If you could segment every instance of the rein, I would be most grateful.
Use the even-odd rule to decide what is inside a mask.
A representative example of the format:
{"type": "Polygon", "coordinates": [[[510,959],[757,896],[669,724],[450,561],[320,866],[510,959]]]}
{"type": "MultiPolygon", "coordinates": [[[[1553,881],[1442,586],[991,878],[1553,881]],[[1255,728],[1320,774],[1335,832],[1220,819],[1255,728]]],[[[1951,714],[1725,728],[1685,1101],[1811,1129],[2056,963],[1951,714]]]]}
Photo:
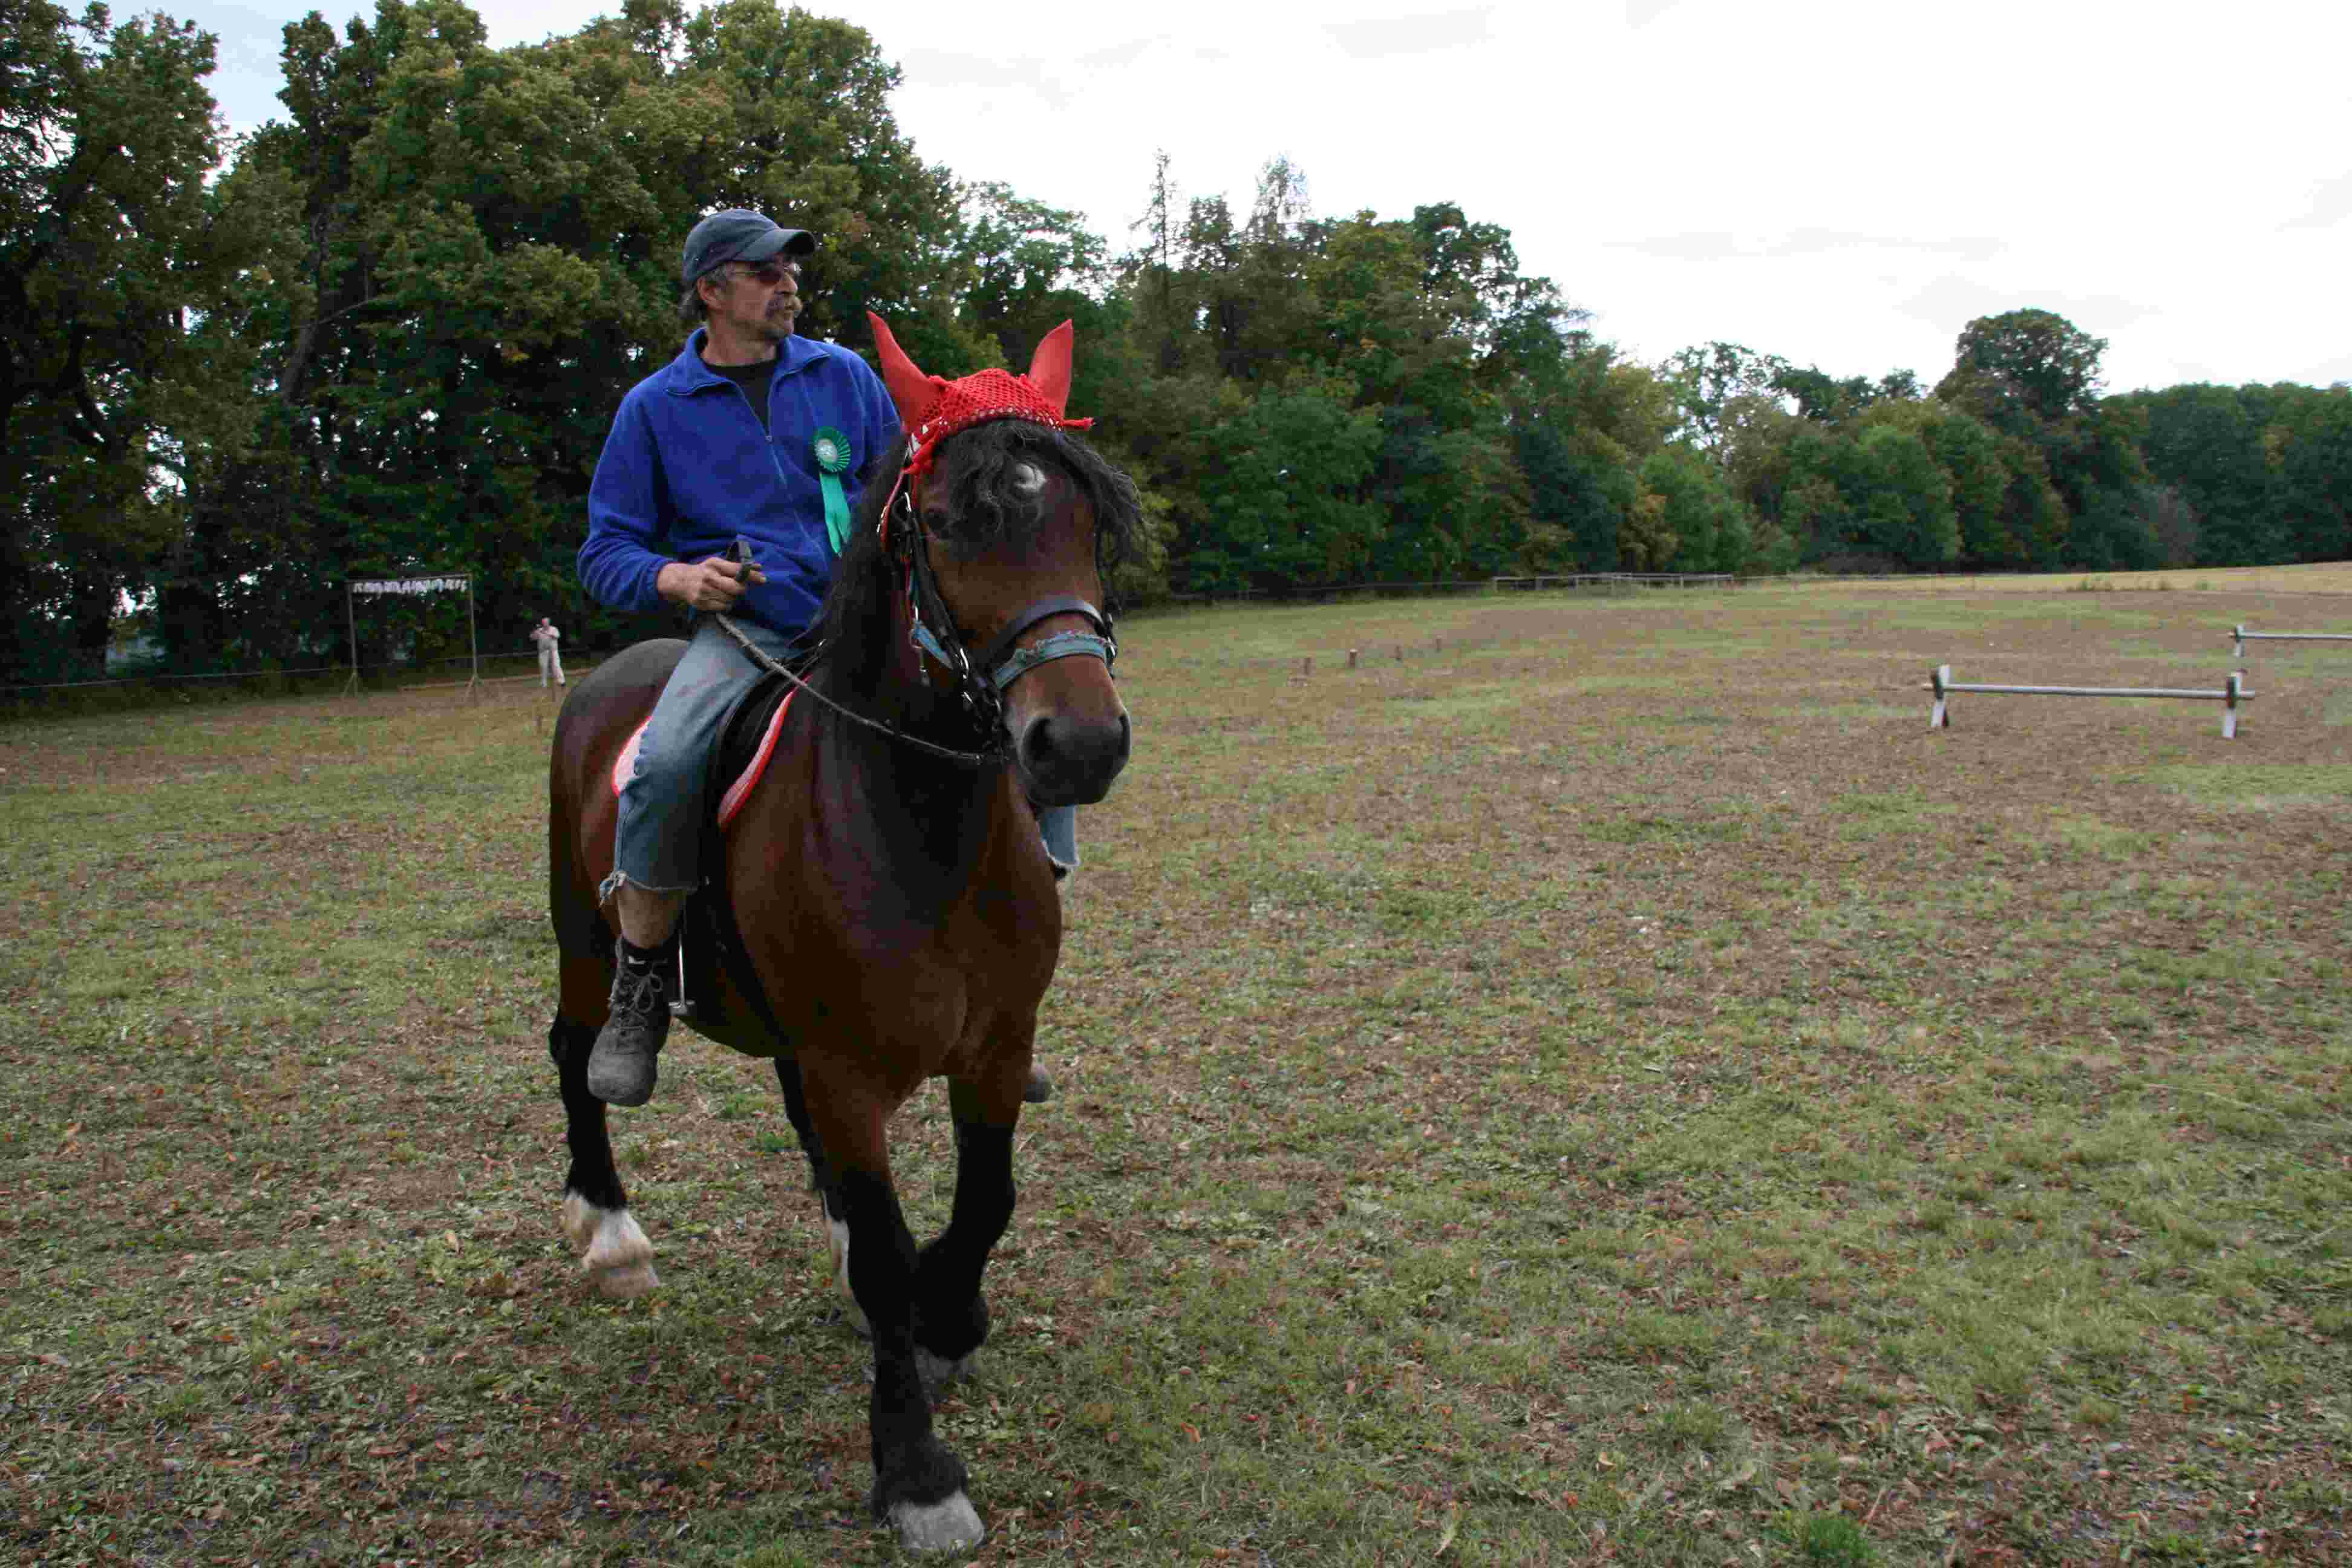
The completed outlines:
{"type": "Polygon", "coordinates": [[[768,673],[781,677],[826,708],[856,723],[922,751],[965,766],[981,768],[1003,762],[1006,752],[1001,742],[985,752],[968,752],[942,746],[894,726],[859,713],[830,699],[758,647],[722,612],[708,612],[715,623],[733,640],[747,658],[768,673]]]}

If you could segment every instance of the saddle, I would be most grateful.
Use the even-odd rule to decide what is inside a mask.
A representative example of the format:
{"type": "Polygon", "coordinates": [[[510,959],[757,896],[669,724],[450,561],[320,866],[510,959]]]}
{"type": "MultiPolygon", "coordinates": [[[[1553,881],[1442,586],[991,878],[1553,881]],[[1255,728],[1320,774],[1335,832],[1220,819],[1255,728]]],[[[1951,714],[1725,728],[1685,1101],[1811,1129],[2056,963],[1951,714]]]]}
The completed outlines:
{"type": "MultiPolygon", "coordinates": [[[[720,725],[709,775],[713,784],[713,795],[701,815],[706,832],[714,828],[722,835],[765,770],[773,751],[794,688],[781,677],[768,674],[741,695],[720,725]]],[[[609,782],[615,795],[619,795],[632,773],[649,718],[633,731],[615,761],[609,782]]]]}

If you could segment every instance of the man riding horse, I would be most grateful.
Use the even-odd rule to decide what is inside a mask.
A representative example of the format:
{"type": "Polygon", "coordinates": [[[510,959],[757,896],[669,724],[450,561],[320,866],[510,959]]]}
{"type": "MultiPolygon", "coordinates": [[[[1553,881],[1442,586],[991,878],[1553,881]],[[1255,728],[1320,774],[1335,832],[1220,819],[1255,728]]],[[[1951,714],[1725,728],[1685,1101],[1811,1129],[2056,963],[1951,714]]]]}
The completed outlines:
{"type": "MultiPolygon", "coordinates": [[[[619,932],[609,1018],[594,1040],[586,1088],[610,1105],[642,1106],[651,1098],[667,1028],[678,920],[700,879],[701,816],[718,731],[736,700],[762,673],[711,616],[721,613],[769,656],[782,659],[818,615],[845,542],[851,510],[877,458],[900,457],[900,417],[884,384],[854,351],[794,334],[800,260],[815,247],[814,237],[745,209],[724,209],[699,221],[683,247],[679,318],[694,330],[677,357],[625,395],[600,458],[589,495],[590,532],[577,557],[582,584],[604,605],[639,615],[668,604],[700,613],[688,648],[661,693],[619,801],[614,868],[598,894],[616,910],[619,932]],[[749,543],[750,561],[732,559],[738,541],[749,543]]],[[[1057,873],[1076,862],[1073,807],[1041,814],[1057,873]]],[[[1043,1099],[1049,1086],[1033,1077],[1030,1098],[1043,1099]]]]}

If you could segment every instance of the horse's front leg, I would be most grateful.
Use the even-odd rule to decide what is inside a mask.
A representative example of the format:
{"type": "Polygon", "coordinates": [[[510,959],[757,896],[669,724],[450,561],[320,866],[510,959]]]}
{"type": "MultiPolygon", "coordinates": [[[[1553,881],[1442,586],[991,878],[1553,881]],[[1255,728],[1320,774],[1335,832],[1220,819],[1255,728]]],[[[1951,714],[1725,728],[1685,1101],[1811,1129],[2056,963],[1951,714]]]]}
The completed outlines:
{"type": "Polygon", "coordinates": [[[950,1226],[919,1254],[916,1287],[916,1342],[926,1379],[936,1392],[964,1372],[989,1332],[989,1316],[981,1284],[991,1253],[1006,1230],[1017,1199],[1012,1157],[1025,1073],[1013,1073],[1008,1085],[954,1079],[949,1088],[959,1162],[950,1226]]]}
{"type": "Polygon", "coordinates": [[[871,1331],[876,1376],[868,1412],[876,1480],[869,1502],[877,1519],[889,1522],[905,1546],[920,1551],[964,1550],[979,1545],[986,1533],[966,1494],[967,1473],[961,1462],[935,1435],[914,1339],[918,1254],[890,1179],[883,1127],[887,1109],[868,1097],[816,1084],[809,1097],[810,1117],[833,1182],[826,1204],[846,1227],[850,1286],[871,1331]]]}
{"type": "Polygon", "coordinates": [[[597,1031],[594,1026],[569,1020],[560,1013],[549,1031],[549,1051],[558,1069],[571,1159],[561,1212],[562,1228],[591,1279],[603,1296],[623,1300],[645,1295],[658,1287],[650,1243],[628,1209],[626,1196],[614,1163],[604,1103],[586,1089],[586,1064],[597,1031]]]}

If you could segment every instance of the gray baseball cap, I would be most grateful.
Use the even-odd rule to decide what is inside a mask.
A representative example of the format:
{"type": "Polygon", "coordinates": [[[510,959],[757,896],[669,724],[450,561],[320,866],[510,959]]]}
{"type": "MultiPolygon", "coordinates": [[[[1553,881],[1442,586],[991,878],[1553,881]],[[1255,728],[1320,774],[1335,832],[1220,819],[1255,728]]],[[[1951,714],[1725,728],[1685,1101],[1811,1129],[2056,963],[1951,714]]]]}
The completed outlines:
{"type": "Polygon", "coordinates": [[[804,231],[782,228],[762,215],[747,209],[729,208],[707,216],[697,224],[687,239],[683,251],[681,282],[688,286],[720,265],[737,261],[757,263],[782,252],[804,257],[815,248],[815,237],[804,231]]]}

